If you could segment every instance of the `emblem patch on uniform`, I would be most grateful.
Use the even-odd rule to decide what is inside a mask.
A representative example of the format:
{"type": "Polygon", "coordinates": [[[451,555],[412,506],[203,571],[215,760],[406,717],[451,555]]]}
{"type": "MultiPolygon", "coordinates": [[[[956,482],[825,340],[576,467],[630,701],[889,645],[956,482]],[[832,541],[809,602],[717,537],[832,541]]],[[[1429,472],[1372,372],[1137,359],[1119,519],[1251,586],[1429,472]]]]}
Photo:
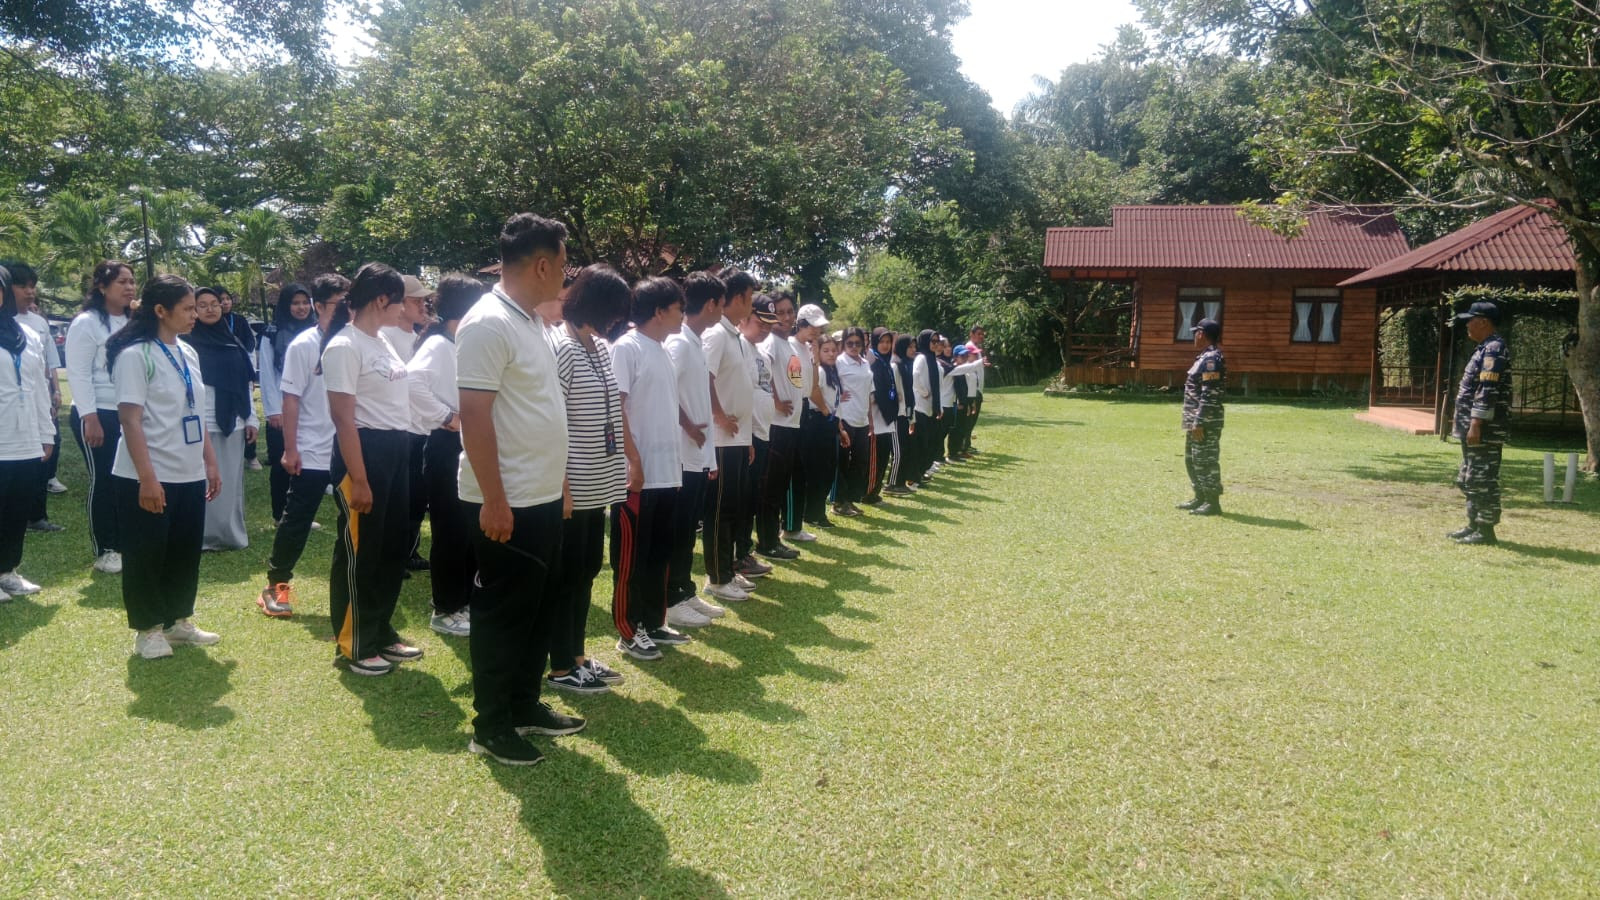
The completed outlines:
{"type": "Polygon", "coordinates": [[[1478,380],[1488,382],[1498,382],[1500,376],[1498,372],[1489,371],[1487,369],[1481,373],[1478,380]]]}
{"type": "Polygon", "coordinates": [[[1212,371],[1208,372],[1202,373],[1202,381],[1210,381],[1219,380],[1221,376],[1220,373],[1212,371]]]}

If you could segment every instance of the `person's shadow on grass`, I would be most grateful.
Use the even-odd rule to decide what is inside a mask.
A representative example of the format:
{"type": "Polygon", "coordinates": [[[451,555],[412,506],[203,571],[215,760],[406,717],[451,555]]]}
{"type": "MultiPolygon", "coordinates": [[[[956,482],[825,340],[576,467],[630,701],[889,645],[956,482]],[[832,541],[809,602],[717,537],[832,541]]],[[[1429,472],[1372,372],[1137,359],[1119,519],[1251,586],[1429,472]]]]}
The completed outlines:
{"type": "Polygon", "coordinates": [[[466,716],[437,677],[412,665],[400,664],[390,674],[379,677],[360,676],[341,668],[339,679],[351,693],[360,698],[370,719],[374,737],[382,746],[392,749],[424,749],[438,753],[460,753],[466,747],[466,740],[460,727],[466,716]]]}
{"type": "Polygon", "coordinates": [[[123,606],[121,577],[117,575],[110,575],[94,572],[91,579],[80,588],[78,603],[81,607],[88,609],[118,609],[123,606]]]}
{"type": "Polygon", "coordinates": [[[45,606],[33,602],[25,596],[15,598],[11,601],[0,605],[0,650],[4,650],[19,642],[25,635],[46,625],[52,620],[58,611],[58,607],[54,605],[45,606]]]}
{"type": "Polygon", "coordinates": [[[1499,548],[1522,555],[1540,559],[1552,559],[1582,565],[1600,565],[1600,553],[1565,547],[1553,547],[1527,544],[1502,540],[1497,543],[1499,548]]]}
{"type": "Polygon", "coordinates": [[[1317,530],[1311,526],[1298,520],[1273,518],[1235,513],[1224,510],[1220,517],[1225,520],[1251,526],[1300,531],[1317,530]]]}
{"type": "Polygon", "coordinates": [[[128,707],[129,716],[167,723],[193,730],[212,728],[227,724],[235,718],[235,712],[219,702],[231,691],[230,676],[237,664],[234,660],[217,660],[207,649],[195,647],[176,647],[171,658],[148,660],[133,654],[128,660],[127,686],[135,697],[128,707]]]}
{"type": "Polygon", "coordinates": [[[562,748],[558,742],[540,742],[547,761],[534,767],[514,767],[484,760],[499,787],[521,802],[520,822],[541,846],[545,871],[553,895],[581,898],[657,896],[686,897],[726,897],[726,890],[709,874],[670,863],[671,849],[662,826],[630,796],[627,776],[609,772],[598,762],[582,754],[562,748]]]}
{"type": "Polygon", "coordinates": [[[680,772],[721,783],[747,785],[758,781],[761,773],[753,763],[733,753],[706,747],[707,735],[690,720],[681,708],[633,698],[616,691],[597,697],[585,736],[604,747],[623,766],[641,775],[662,776],[680,772]]]}

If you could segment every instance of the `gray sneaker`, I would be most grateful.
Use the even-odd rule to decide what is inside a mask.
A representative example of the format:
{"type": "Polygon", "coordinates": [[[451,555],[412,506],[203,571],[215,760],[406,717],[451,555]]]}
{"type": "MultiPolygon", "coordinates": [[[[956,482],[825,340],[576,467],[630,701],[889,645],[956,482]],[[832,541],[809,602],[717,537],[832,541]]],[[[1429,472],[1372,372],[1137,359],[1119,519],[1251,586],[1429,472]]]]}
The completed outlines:
{"type": "Polygon", "coordinates": [[[463,610],[456,613],[445,615],[436,614],[431,617],[430,628],[438,633],[450,636],[465,637],[470,637],[470,619],[467,611],[463,610]]]}

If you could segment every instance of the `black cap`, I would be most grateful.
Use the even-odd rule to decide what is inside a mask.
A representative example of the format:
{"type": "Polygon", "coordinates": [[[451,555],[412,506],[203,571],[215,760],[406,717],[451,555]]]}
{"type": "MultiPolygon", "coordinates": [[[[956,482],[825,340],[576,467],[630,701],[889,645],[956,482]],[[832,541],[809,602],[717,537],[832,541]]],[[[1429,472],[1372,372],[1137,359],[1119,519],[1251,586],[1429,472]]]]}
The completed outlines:
{"type": "Polygon", "coordinates": [[[1466,311],[1458,313],[1456,317],[1457,321],[1467,321],[1474,318],[1482,317],[1497,325],[1500,323],[1501,313],[1496,303],[1489,301],[1478,301],[1472,303],[1466,311]]]}
{"type": "Polygon", "coordinates": [[[779,318],[776,312],[776,303],[770,295],[763,294],[756,297],[753,302],[752,312],[757,318],[766,323],[771,324],[778,322],[779,318]]]}
{"type": "Polygon", "coordinates": [[[1206,318],[1201,320],[1194,326],[1193,331],[1202,333],[1209,339],[1213,341],[1220,340],[1222,332],[1222,327],[1220,323],[1210,318],[1206,318]]]}

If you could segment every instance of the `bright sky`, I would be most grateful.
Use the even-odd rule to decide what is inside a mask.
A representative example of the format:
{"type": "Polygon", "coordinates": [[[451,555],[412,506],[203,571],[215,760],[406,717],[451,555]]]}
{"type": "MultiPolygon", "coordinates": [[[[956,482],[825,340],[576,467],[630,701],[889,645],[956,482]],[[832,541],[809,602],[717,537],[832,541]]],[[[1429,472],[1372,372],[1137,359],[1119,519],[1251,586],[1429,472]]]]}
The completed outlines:
{"type": "Polygon", "coordinates": [[[1006,115],[1034,89],[1033,76],[1038,75],[1054,80],[1067,65],[1090,60],[1101,47],[1113,40],[1119,25],[1139,23],[1139,15],[1131,0],[970,0],[971,16],[953,28],[953,47],[963,62],[962,72],[988,92],[995,107],[1006,115]]]}

